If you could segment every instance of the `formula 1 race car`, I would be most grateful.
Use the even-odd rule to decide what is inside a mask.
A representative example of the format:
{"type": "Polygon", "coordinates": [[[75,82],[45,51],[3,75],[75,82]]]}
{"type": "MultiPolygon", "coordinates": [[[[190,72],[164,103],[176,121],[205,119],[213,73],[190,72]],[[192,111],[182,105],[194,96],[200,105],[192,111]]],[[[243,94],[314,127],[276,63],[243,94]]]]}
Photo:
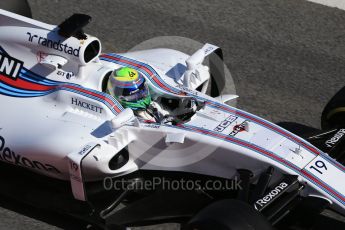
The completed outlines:
{"type": "Polygon", "coordinates": [[[344,144],[345,133],[344,104],[344,90],[340,91],[326,107],[322,117],[323,130],[295,134],[287,129],[224,103],[236,99],[237,95],[221,95],[225,82],[221,48],[207,43],[191,56],[179,51],[168,49],[155,49],[118,54],[114,53],[101,54],[101,43],[97,38],[84,33],[83,28],[91,19],[88,15],[75,14],[57,26],[47,24],[0,9],[0,95],[1,114],[0,127],[1,193],[35,206],[70,215],[101,229],[123,229],[127,227],[161,223],[180,223],[183,229],[268,229],[284,227],[297,222],[312,222],[313,216],[328,208],[345,215],[345,184],[342,180],[345,171],[344,144]],[[131,108],[126,108],[107,91],[107,84],[114,71],[122,67],[130,67],[143,75],[152,95],[153,101],[164,106],[170,119],[164,119],[153,122],[140,118],[131,108]],[[208,66],[203,64],[207,58],[208,66]]]}

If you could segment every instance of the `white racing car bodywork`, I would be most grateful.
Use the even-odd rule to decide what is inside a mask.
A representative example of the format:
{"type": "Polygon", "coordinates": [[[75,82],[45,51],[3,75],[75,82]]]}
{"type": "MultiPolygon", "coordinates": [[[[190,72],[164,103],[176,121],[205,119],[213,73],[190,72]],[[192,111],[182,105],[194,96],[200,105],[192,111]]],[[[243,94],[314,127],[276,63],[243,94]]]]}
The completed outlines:
{"type": "Polygon", "coordinates": [[[345,167],[301,138],[264,119],[227,105],[221,101],[205,94],[205,89],[210,78],[209,69],[202,64],[203,59],[219,47],[207,44],[191,57],[181,52],[167,49],[159,49],[120,54],[101,54],[100,40],[89,35],[83,41],[73,37],[65,38],[58,35],[57,27],[0,10],[0,102],[1,106],[0,141],[0,160],[17,166],[21,166],[47,176],[64,180],[70,180],[75,198],[81,200],[85,200],[84,182],[101,180],[108,176],[122,176],[138,170],[182,171],[226,178],[235,178],[238,169],[249,169],[257,176],[270,164],[284,174],[298,175],[298,180],[305,185],[304,196],[319,196],[330,201],[335,209],[344,213],[345,203],[345,184],[341,180],[344,176],[345,167]],[[174,98],[191,97],[206,104],[188,121],[175,125],[169,124],[147,123],[135,117],[131,110],[124,109],[116,99],[104,92],[104,82],[113,70],[125,66],[132,67],[143,74],[151,89],[157,94],[174,98]],[[109,162],[125,148],[128,149],[129,156],[124,165],[111,168],[109,162]],[[201,92],[195,89],[204,84],[201,92]]]}

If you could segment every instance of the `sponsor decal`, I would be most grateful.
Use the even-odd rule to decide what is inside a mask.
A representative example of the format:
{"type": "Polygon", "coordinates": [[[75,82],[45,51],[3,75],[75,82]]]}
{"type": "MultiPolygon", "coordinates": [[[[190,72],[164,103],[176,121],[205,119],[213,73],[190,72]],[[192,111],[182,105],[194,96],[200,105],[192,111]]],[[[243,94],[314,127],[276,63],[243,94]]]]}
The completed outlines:
{"type": "Polygon", "coordinates": [[[285,190],[288,186],[288,184],[284,182],[282,182],[273,189],[264,197],[260,199],[255,202],[254,206],[256,210],[260,210],[273,200],[276,197],[285,190]]]}
{"type": "Polygon", "coordinates": [[[4,76],[8,77],[12,79],[17,79],[19,75],[20,71],[23,66],[23,62],[8,55],[3,53],[0,53],[0,74],[4,76]]]}
{"type": "MultiPolygon", "coordinates": [[[[177,84],[176,87],[189,93],[195,96],[198,96],[198,92],[194,90],[188,88],[180,84],[177,84]]],[[[193,72],[192,76],[194,74],[193,72]]]]}
{"type": "Polygon", "coordinates": [[[88,152],[91,148],[93,146],[89,145],[87,145],[83,147],[78,153],[79,155],[83,155],[88,152]]]}
{"type": "Polygon", "coordinates": [[[228,117],[217,126],[217,127],[213,130],[217,132],[221,132],[223,131],[239,117],[232,115],[231,115],[228,117]]]}
{"type": "Polygon", "coordinates": [[[218,110],[211,110],[210,113],[211,114],[217,115],[216,114],[218,115],[223,114],[218,110]]]}
{"type": "Polygon", "coordinates": [[[74,105],[90,110],[101,114],[103,109],[104,108],[98,107],[100,106],[93,105],[89,103],[82,101],[72,97],[72,101],[71,104],[74,105]]]}
{"type": "Polygon", "coordinates": [[[339,140],[343,137],[345,133],[345,129],[340,129],[333,137],[325,142],[325,145],[330,148],[331,148],[335,145],[336,145],[339,140]]]}
{"type": "Polygon", "coordinates": [[[235,125],[233,128],[233,130],[229,135],[235,136],[236,135],[240,132],[245,131],[246,127],[246,123],[249,121],[244,120],[246,121],[244,121],[240,124],[235,125]]]}
{"type": "Polygon", "coordinates": [[[35,43],[42,46],[56,50],[71,55],[78,57],[79,57],[80,47],[79,48],[75,48],[71,47],[66,44],[64,44],[61,40],[55,41],[57,40],[53,40],[43,37],[33,34],[30,33],[32,32],[27,32],[28,37],[28,41],[32,43],[35,43]]]}
{"type": "Polygon", "coordinates": [[[215,50],[215,47],[210,46],[208,47],[204,50],[204,54],[207,55],[208,55],[215,50]]]}
{"type": "Polygon", "coordinates": [[[14,152],[8,147],[6,147],[5,140],[1,135],[0,137],[0,160],[7,163],[10,163],[15,165],[38,170],[45,171],[51,173],[59,174],[61,173],[58,169],[53,166],[52,165],[43,163],[39,161],[32,160],[28,159],[30,158],[24,157],[14,152]]]}
{"type": "Polygon", "coordinates": [[[64,77],[67,79],[69,79],[75,76],[76,75],[72,72],[68,72],[60,70],[58,70],[57,73],[57,75],[64,77]]]}
{"type": "MultiPolygon", "coordinates": [[[[72,72],[70,72],[64,71],[60,69],[60,70],[57,71],[57,75],[59,76],[66,77],[64,78],[69,79],[75,76],[76,75],[72,72]]],[[[36,53],[37,62],[40,63],[48,56],[48,54],[40,51],[36,53]]]]}
{"type": "Polygon", "coordinates": [[[92,150],[98,146],[100,145],[96,143],[91,143],[83,146],[78,152],[74,152],[70,154],[67,156],[69,160],[70,165],[69,170],[70,179],[72,188],[72,192],[74,196],[77,200],[81,200],[86,201],[87,199],[86,195],[84,182],[82,170],[82,163],[85,158],[92,150]]]}
{"type": "Polygon", "coordinates": [[[160,125],[156,124],[145,124],[145,127],[157,129],[161,128],[160,127],[160,125]]]}

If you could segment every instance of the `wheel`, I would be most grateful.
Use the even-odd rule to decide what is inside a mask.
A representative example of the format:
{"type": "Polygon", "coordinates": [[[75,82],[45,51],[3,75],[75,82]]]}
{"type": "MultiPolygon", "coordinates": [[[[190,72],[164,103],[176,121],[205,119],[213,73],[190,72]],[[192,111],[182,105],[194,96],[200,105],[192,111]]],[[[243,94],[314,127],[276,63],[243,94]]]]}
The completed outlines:
{"type": "MultiPolygon", "coordinates": [[[[221,95],[222,88],[219,86],[219,82],[211,75],[208,84],[207,88],[205,92],[208,95],[212,97],[216,97],[221,95]]],[[[203,92],[204,83],[197,88],[196,89],[197,91],[202,92],[203,92]]]]}
{"type": "Polygon", "coordinates": [[[252,207],[248,204],[238,200],[221,200],[223,201],[218,201],[210,205],[199,212],[185,227],[186,230],[215,230],[213,229],[222,230],[273,230],[272,226],[265,218],[262,214],[258,212],[252,207]]]}
{"type": "Polygon", "coordinates": [[[322,129],[328,129],[341,127],[345,127],[345,87],[344,87],[338,91],[328,103],[324,109],[322,113],[321,120],[321,125],[322,129]]]}
{"type": "Polygon", "coordinates": [[[0,3],[0,9],[4,9],[4,10],[12,12],[26,17],[32,18],[32,15],[30,7],[27,1],[28,0],[1,0],[0,3]]]}

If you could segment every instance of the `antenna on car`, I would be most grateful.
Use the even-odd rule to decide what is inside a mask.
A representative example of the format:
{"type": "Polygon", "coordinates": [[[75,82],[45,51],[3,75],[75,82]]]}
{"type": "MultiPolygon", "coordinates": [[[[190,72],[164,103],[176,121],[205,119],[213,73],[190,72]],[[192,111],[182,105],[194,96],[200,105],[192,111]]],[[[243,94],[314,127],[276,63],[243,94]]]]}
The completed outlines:
{"type": "Polygon", "coordinates": [[[73,36],[80,40],[85,39],[88,37],[86,35],[83,31],[83,27],[90,23],[92,19],[91,16],[84,14],[74,14],[68,18],[58,26],[59,28],[58,34],[64,37],[68,38],[72,36],[73,36]]]}

